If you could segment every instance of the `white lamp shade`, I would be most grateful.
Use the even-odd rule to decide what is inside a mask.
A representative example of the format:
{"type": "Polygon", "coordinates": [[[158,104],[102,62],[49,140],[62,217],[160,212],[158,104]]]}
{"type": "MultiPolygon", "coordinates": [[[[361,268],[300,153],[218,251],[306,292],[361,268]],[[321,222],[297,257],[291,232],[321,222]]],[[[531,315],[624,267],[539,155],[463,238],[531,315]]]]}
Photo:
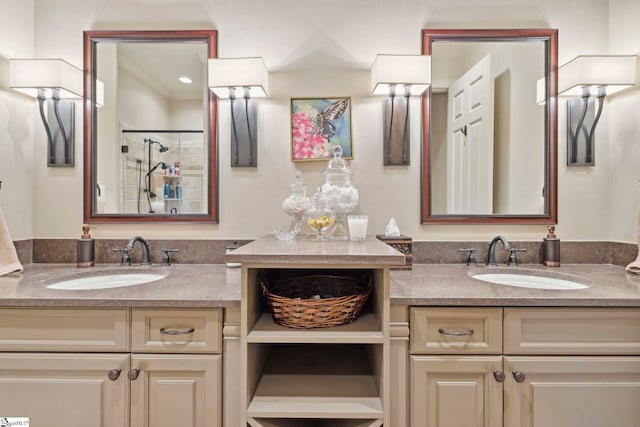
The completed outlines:
{"type": "Polygon", "coordinates": [[[235,93],[237,97],[242,97],[245,88],[249,88],[251,97],[266,97],[268,93],[268,71],[261,57],[255,57],[253,58],[243,58],[209,59],[208,64],[208,87],[220,98],[229,98],[231,91],[230,89],[235,89],[235,93]]]}
{"type": "Polygon", "coordinates": [[[74,99],[78,99],[83,97],[83,71],[63,60],[59,59],[9,59],[9,86],[13,89],[34,97],[37,97],[39,89],[45,90],[45,94],[49,99],[51,96],[51,89],[58,89],[61,98],[74,99]]]}
{"type": "MultiPolygon", "coordinates": [[[[410,95],[420,95],[428,88],[431,83],[431,57],[424,55],[377,55],[371,70],[371,80],[372,94],[377,95],[388,95],[390,86],[395,85],[410,86],[410,95]]],[[[398,93],[404,93],[404,90],[398,93]]]]}
{"type": "Polygon", "coordinates": [[[606,86],[606,94],[608,95],[632,86],[636,84],[636,75],[637,57],[633,55],[625,56],[579,56],[560,67],[558,78],[558,95],[565,96],[581,97],[584,88],[589,87],[592,95],[597,95],[600,87],[606,86]]]}

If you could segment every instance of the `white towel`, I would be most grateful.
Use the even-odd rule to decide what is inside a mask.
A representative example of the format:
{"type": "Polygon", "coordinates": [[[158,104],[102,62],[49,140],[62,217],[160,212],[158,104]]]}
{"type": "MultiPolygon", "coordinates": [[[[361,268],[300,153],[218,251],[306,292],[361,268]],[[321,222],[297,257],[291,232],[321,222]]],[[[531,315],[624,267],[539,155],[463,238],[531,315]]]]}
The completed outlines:
{"type": "Polygon", "coordinates": [[[23,265],[19,262],[16,251],[8,230],[1,207],[0,208],[0,276],[15,272],[23,272],[23,265]]]}

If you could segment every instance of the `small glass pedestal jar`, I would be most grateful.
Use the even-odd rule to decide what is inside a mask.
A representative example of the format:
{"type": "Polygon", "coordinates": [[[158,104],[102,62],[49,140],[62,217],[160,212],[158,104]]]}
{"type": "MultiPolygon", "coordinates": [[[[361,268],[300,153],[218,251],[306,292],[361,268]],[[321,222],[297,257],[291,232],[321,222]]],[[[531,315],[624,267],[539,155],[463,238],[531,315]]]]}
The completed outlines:
{"type": "Polygon", "coordinates": [[[307,194],[308,186],[302,182],[302,175],[300,171],[296,171],[296,183],[291,185],[290,186],[290,193],[282,203],[282,210],[293,218],[289,227],[289,232],[293,232],[296,236],[300,236],[304,233],[303,226],[303,221],[308,212],[311,208],[311,200],[307,194]]]}
{"type": "Polygon", "coordinates": [[[359,198],[358,191],[352,184],[351,179],[352,173],[346,162],[342,157],[343,151],[341,146],[335,146],[333,154],[333,158],[329,160],[327,168],[322,172],[323,178],[323,183],[320,188],[322,192],[326,197],[328,206],[335,214],[334,220],[335,224],[333,228],[329,233],[329,238],[336,240],[347,240],[349,235],[344,225],[346,215],[354,211],[358,204],[359,198]]]}
{"type": "Polygon", "coordinates": [[[307,214],[307,222],[310,228],[315,232],[316,240],[320,241],[327,240],[327,231],[334,223],[334,213],[328,206],[326,197],[320,189],[313,197],[311,203],[312,207],[307,214]]]}

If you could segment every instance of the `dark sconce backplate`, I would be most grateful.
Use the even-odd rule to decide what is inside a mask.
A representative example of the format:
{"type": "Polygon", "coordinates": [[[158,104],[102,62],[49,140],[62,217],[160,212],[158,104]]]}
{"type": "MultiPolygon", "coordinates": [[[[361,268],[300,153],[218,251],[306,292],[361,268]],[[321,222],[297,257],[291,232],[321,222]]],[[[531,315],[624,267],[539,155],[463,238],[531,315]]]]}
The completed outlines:
{"type": "Polygon", "coordinates": [[[386,98],[384,102],[384,127],[383,150],[384,148],[383,161],[384,165],[410,165],[410,137],[409,96],[395,96],[386,98]]]}
{"type": "Polygon", "coordinates": [[[47,154],[47,167],[74,167],[74,140],[75,118],[75,103],[72,101],[59,101],[57,115],[55,109],[55,104],[52,100],[47,102],[48,120],[47,120],[50,133],[50,138],[48,135],[47,154]],[[60,126],[64,126],[64,133],[61,129],[60,126]]]}
{"type": "Polygon", "coordinates": [[[255,101],[249,98],[238,97],[230,99],[231,109],[231,167],[257,167],[258,162],[257,155],[257,114],[255,101]]]}
{"type": "Polygon", "coordinates": [[[589,97],[588,99],[582,98],[571,98],[567,100],[567,166],[595,166],[595,146],[594,137],[595,129],[600,113],[595,111],[602,108],[598,104],[602,100],[599,98],[589,97]]]}

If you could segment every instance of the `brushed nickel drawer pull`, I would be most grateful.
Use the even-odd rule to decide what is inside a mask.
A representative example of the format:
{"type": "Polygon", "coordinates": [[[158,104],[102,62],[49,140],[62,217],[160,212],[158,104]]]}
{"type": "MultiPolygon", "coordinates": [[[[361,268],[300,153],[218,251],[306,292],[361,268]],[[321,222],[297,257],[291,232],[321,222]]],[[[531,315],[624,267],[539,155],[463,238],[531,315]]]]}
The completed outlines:
{"type": "Polygon", "coordinates": [[[468,336],[473,335],[474,331],[473,329],[461,330],[446,330],[442,328],[438,330],[440,334],[446,335],[459,336],[468,336]]]}
{"type": "Polygon", "coordinates": [[[502,371],[495,371],[494,369],[493,374],[493,375],[495,379],[497,382],[501,383],[505,381],[506,377],[505,373],[502,371]]]}
{"type": "Polygon", "coordinates": [[[171,329],[160,328],[160,332],[161,334],[172,335],[177,335],[190,334],[194,332],[196,328],[191,328],[183,330],[179,330],[171,329]]]}

